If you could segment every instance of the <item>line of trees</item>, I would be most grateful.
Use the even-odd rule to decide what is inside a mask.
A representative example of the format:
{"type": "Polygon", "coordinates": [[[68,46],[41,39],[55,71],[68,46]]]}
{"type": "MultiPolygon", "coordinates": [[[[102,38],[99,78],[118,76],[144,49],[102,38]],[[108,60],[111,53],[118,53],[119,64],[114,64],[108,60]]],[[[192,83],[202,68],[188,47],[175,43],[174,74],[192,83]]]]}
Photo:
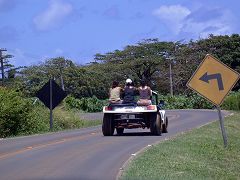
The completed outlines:
{"type": "MultiPolygon", "coordinates": [[[[162,94],[166,94],[170,93],[170,78],[169,65],[172,69],[173,87],[174,94],[188,94],[189,90],[186,88],[186,84],[189,79],[206,54],[211,54],[240,73],[240,37],[238,33],[233,35],[217,36],[211,35],[206,39],[201,39],[197,41],[181,42],[164,42],[157,39],[146,39],[134,45],[128,45],[122,50],[117,50],[103,54],[96,54],[93,61],[86,65],[77,65],[71,60],[60,57],[49,59],[40,64],[27,67],[21,69],[17,76],[13,75],[14,80],[7,85],[16,88],[27,96],[31,97],[52,77],[70,94],[76,98],[97,96],[100,100],[108,97],[108,90],[113,80],[118,80],[123,84],[126,78],[132,78],[136,86],[141,79],[147,80],[152,88],[158,91],[162,94]]],[[[234,90],[240,89],[239,81],[234,90]]]]}

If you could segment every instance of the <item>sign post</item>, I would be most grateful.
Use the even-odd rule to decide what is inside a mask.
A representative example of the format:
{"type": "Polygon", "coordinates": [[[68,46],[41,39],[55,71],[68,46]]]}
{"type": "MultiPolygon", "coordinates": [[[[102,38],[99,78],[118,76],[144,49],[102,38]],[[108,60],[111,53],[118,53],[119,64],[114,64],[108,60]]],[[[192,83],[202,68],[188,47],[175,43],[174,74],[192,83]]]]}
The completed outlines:
{"type": "Polygon", "coordinates": [[[221,110],[219,106],[217,106],[218,113],[220,122],[220,126],[223,138],[224,143],[224,147],[227,147],[227,136],[225,130],[224,124],[224,120],[222,116],[221,110]]]}
{"type": "Polygon", "coordinates": [[[44,105],[48,107],[50,111],[50,122],[49,120],[50,126],[50,130],[52,130],[53,126],[53,109],[67,96],[66,92],[62,90],[59,86],[54,80],[50,79],[37,93],[36,95],[44,104],[44,105]]]}
{"type": "Polygon", "coordinates": [[[53,115],[52,100],[53,99],[52,96],[53,93],[52,88],[52,79],[50,79],[49,83],[50,81],[50,89],[49,87],[50,93],[50,109],[49,107],[50,111],[50,130],[52,130],[53,126],[53,115]]]}
{"type": "Polygon", "coordinates": [[[192,76],[188,82],[187,85],[189,88],[195,91],[205,98],[211,102],[217,107],[219,118],[224,144],[225,147],[227,147],[227,137],[224,126],[224,122],[221,111],[220,106],[227,95],[237,82],[239,80],[240,74],[230,68],[214,57],[208,54],[206,56],[192,76]]]}

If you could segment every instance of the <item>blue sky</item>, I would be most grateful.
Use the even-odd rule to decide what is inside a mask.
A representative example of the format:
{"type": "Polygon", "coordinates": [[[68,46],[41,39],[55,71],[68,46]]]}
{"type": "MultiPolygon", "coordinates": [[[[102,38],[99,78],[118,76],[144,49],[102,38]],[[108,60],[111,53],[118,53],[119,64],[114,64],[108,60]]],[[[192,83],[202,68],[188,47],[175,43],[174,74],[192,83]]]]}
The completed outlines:
{"type": "Polygon", "coordinates": [[[161,41],[173,41],[206,38],[209,34],[222,35],[235,33],[239,33],[240,29],[240,14],[239,9],[240,5],[240,1],[234,0],[139,0],[0,0],[0,48],[7,48],[9,54],[15,55],[10,62],[16,66],[25,65],[34,65],[47,59],[56,57],[63,56],[72,60],[78,64],[84,64],[93,60],[94,54],[99,53],[103,54],[117,49],[122,50],[125,46],[135,44],[140,41],[147,38],[157,38],[161,41]]]}

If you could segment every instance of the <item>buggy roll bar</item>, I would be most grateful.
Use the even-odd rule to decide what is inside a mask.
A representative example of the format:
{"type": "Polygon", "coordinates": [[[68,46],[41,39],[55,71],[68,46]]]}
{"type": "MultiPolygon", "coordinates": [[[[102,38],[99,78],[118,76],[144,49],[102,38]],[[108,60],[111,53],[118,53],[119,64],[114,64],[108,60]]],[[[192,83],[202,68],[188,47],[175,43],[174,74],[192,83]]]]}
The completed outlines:
{"type": "Polygon", "coordinates": [[[157,92],[153,91],[152,90],[152,94],[155,98],[156,104],[158,104],[158,96],[157,92]]]}

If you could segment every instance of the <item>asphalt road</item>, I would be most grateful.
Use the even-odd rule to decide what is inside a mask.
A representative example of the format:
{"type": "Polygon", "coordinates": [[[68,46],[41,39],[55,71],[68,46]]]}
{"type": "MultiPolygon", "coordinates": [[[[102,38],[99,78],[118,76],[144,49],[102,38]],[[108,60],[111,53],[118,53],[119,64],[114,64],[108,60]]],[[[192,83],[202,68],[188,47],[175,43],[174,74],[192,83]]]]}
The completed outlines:
{"type": "Polygon", "coordinates": [[[127,160],[134,154],[141,149],[151,144],[164,140],[182,132],[195,128],[207,123],[218,119],[217,111],[201,110],[178,110],[173,111],[167,111],[167,115],[169,118],[169,133],[158,136],[153,136],[149,133],[149,129],[140,129],[126,130],[124,136],[103,137],[100,126],[91,128],[76,130],[24,137],[13,138],[0,140],[0,180],[38,180],[42,179],[57,180],[57,179],[64,180],[78,179],[83,180],[111,180],[115,179],[120,169],[127,160]]]}

